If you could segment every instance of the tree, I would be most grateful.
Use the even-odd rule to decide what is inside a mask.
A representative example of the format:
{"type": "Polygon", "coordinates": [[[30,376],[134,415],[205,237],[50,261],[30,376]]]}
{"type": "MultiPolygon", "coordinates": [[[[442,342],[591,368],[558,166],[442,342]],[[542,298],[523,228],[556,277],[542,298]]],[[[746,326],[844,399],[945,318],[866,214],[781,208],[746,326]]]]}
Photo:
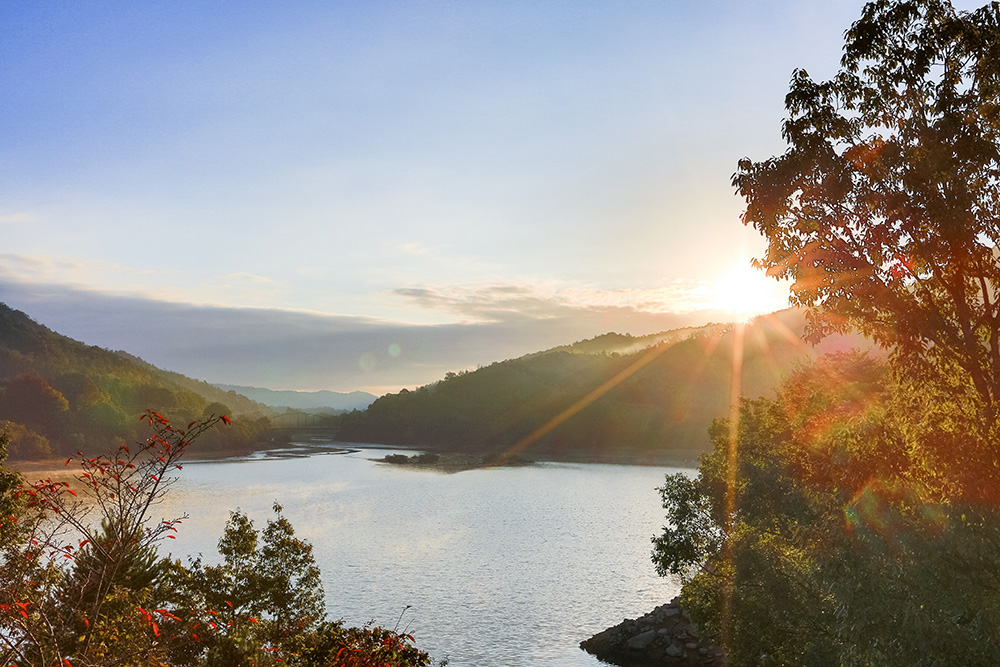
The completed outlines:
{"type": "MultiPolygon", "coordinates": [[[[275,517],[258,533],[248,516],[234,511],[219,544],[222,564],[205,566],[198,559],[188,567],[157,555],[158,542],[171,538],[184,517],[155,519],[153,511],[170,487],[192,440],[228,417],[213,414],[177,429],[163,416],[149,411],[142,417],[155,431],[149,439],[130,447],[122,445],[107,455],[90,457],[80,453],[70,459],[81,466],[75,483],[46,479],[31,483],[0,465],[0,641],[0,664],[46,667],[160,667],[165,664],[207,667],[267,666],[280,664],[376,666],[429,664],[429,657],[411,645],[413,637],[378,627],[345,628],[339,623],[322,623],[325,613],[320,574],[308,543],[296,537],[292,525],[274,504],[275,517]]],[[[0,430],[0,464],[5,460],[9,434],[0,430]]]]}
{"type": "MultiPolygon", "coordinates": [[[[736,458],[729,457],[729,424],[721,419],[712,429],[713,451],[703,457],[697,478],[671,475],[660,490],[669,522],[654,540],[653,560],[659,571],[682,574],[682,596],[693,617],[724,644],[729,665],[889,666],[991,665],[1000,663],[1000,539],[1000,505],[952,496],[953,480],[925,457],[928,442],[949,431],[948,425],[935,432],[913,428],[909,406],[921,388],[897,383],[886,367],[862,355],[826,357],[791,374],[776,398],[744,401],[740,409],[736,458]],[[732,492],[736,509],[731,522],[727,521],[727,495],[732,492]]],[[[946,424],[954,406],[948,404],[930,416],[946,424]]]]}
{"type": "Polygon", "coordinates": [[[877,0],[866,5],[859,20],[848,30],[840,70],[830,81],[816,82],[803,70],[794,71],[785,104],[789,115],[781,132],[790,146],[784,154],[759,162],[742,159],[732,182],[748,204],[742,220],[760,231],[769,240],[766,256],[756,262],[772,276],[792,279],[791,302],[811,308],[811,334],[816,337],[853,326],[894,350],[894,359],[910,371],[946,374],[949,367],[960,367],[986,418],[996,416],[1000,402],[1000,270],[997,248],[1000,235],[1000,7],[995,2],[973,12],[957,12],[947,0],[877,0]]]}
{"type": "Polygon", "coordinates": [[[170,577],[170,586],[178,595],[178,606],[189,610],[212,609],[214,617],[202,631],[207,665],[214,666],[242,664],[256,656],[258,664],[264,651],[287,657],[289,641],[313,631],[326,615],[320,573],[313,557],[311,545],[295,536],[293,526],[281,513],[282,507],[276,502],[273,507],[276,518],[268,521],[264,529],[258,532],[248,516],[238,511],[232,512],[218,545],[223,562],[217,565],[203,565],[199,557],[186,568],[176,563],[170,577]]]}
{"type": "Polygon", "coordinates": [[[5,418],[51,437],[63,435],[69,407],[66,398],[43,378],[37,375],[30,374],[19,376],[7,382],[0,394],[0,418],[5,418]]]}
{"type": "Polygon", "coordinates": [[[45,479],[29,484],[18,479],[19,485],[12,489],[6,470],[0,477],[3,501],[9,508],[0,546],[0,579],[5,583],[0,597],[0,657],[5,664],[133,665],[161,661],[172,638],[164,636],[151,612],[162,599],[153,586],[163,569],[155,554],[155,543],[172,535],[181,518],[154,520],[152,512],[172,483],[171,473],[181,468],[180,460],[192,440],[227,417],[214,415],[185,429],[175,428],[162,416],[148,411],[143,417],[155,431],[151,437],[133,447],[122,445],[108,456],[87,457],[79,452],[75,457],[81,468],[77,493],[68,482],[45,479]]]}
{"type": "MultiPolygon", "coordinates": [[[[291,663],[297,667],[429,667],[432,663],[429,655],[412,645],[413,637],[404,633],[375,626],[347,628],[340,622],[324,622],[315,631],[298,639],[295,648],[295,656],[291,663]]],[[[447,663],[446,659],[438,663],[439,667],[444,667],[447,663]]]]}

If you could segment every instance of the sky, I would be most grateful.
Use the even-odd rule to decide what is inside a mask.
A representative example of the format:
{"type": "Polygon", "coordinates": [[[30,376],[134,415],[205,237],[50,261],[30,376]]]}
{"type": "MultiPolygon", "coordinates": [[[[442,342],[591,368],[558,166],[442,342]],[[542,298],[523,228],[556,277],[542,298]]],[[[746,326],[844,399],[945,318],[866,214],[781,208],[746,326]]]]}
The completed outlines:
{"type": "Polygon", "coordinates": [[[0,8],[0,301],[63,334],[208,381],[283,389],[369,390],[376,394],[429,383],[454,372],[612,331],[642,335],[683,325],[738,319],[784,307],[788,289],[748,268],[765,243],[739,221],[743,206],[729,182],[739,158],[765,159],[784,150],[780,129],[789,78],[795,67],[823,79],[836,73],[845,29],[860,15],[862,1],[490,1],[88,2],[9,0],[0,8]]]}

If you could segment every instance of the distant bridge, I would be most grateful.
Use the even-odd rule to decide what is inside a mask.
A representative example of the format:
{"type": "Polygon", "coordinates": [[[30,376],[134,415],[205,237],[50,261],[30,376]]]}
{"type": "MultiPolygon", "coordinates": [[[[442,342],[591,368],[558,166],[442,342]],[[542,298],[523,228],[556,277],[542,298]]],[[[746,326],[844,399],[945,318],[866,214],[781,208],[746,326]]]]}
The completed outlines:
{"type": "Polygon", "coordinates": [[[321,430],[335,433],[338,429],[333,416],[302,412],[284,412],[269,418],[272,428],[282,430],[321,430]]]}

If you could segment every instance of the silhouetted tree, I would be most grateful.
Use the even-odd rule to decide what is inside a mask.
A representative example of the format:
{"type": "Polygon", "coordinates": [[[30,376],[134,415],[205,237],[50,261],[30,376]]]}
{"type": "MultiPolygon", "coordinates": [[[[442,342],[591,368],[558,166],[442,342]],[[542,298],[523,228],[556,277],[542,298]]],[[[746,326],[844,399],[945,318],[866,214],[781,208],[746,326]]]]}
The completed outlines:
{"type": "Polygon", "coordinates": [[[957,12],[947,0],[878,1],[866,5],[859,20],[847,31],[841,70],[829,81],[816,82],[803,70],[795,70],[785,104],[789,115],[781,132],[790,146],[784,154],[759,162],[743,159],[732,182],[748,202],[743,220],[767,236],[769,250],[758,264],[775,277],[792,279],[792,302],[812,308],[812,333],[817,336],[853,326],[894,349],[897,360],[914,371],[960,366],[989,416],[995,415],[1000,393],[1000,263],[995,249],[1000,239],[1000,6],[994,3],[973,12],[957,12]]]}

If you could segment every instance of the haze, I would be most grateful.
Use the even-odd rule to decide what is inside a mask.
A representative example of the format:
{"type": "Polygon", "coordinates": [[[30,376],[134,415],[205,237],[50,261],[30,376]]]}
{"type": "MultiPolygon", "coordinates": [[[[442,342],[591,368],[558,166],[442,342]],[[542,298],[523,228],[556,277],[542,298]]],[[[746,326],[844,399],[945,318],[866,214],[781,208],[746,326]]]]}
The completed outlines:
{"type": "Polygon", "coordinates": [[[786,304],[786,289],[746,270],[764,243],[738,222],[742,206],[728,182],[740,156],[760,158],[783,151],[779,128],[789,75],[798,66],[820,79],[836,71],[843,32],[859,14],[863,2],[786,2],[503,2],[87,3],[7,2],[0,10],[0,276],[0,300],[64,334],[209,381],[285,389],[388,390],[425,384],[455,371],[611,331],[638,334],[773,311],[786,304]]]}

